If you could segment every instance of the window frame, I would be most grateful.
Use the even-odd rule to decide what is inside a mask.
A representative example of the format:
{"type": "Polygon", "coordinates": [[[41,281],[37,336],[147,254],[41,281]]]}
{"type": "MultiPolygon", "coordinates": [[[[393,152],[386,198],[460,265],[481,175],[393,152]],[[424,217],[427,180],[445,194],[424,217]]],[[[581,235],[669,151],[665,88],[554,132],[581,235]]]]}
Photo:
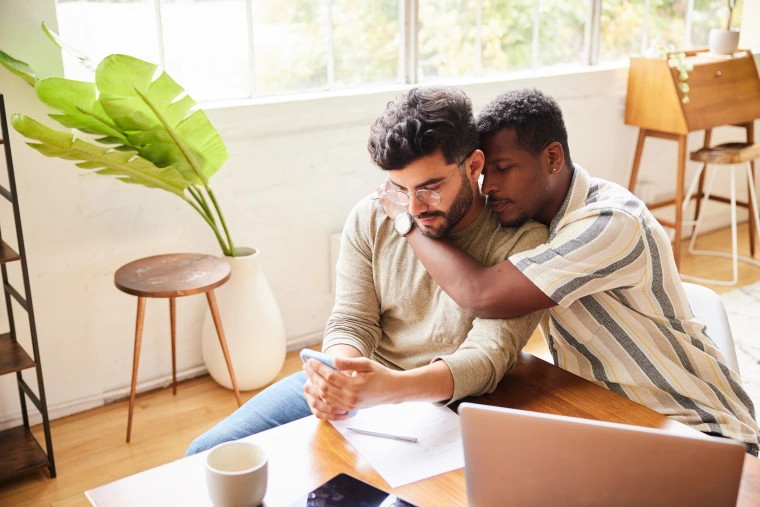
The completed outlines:
{"type": "MultiPolygon", "coordinates": [[[[256,89],[254,20],[253,15],[253,0],[244,0],[246,9],[249,77],[248,95],[232,99],[207,100],[203,103],[247,101],[264,101],[279,97],[287,97],[292,99],[294,95],[344,94],[364,90],[375,90],[379,88],[392,88],[419,84],[419,0],[398,0],[400,40],[398,70],[395,82],[366,83],[346,88],[335,88],[335,65],[333,41],[333,0],[324,0],[327,10],[327,39],[326,86],[315,90],[299,90],[270,94],[259,94],[256,89]]],[[[552,66],[540,66],[539,59],[541,38],[539,33],[540,19],[540,0],[533,0],[532,33],[532,64],[528,69],[484,74],[482,70],[482,28],[483,0],[476,0],[476,58],[474,75],[439,79],[446,82],[475,82],[497,78],[503,80],[506,75],[524,76],[525,72],[535,72],[552,66]]],[[[567,74],[586,67],[593,67],[601,65],[600,59],[602,0],[587,0],[587,12],[584,26],[582,60],[563,67],[562,73],[567,74]]],[[[161,69],[166,69],[162,16],[162,0],[152,0],[154,4],[159,64],[161,69]]],[[[686,49],[692,49],[691,34],[695,0],[687,0],[685,19],[685,35],[683,43],[686,49]]],[[[645,14],[642,23],[640,44],[642,54],[647,48],[651,0],[644,0],[645,14]]],[[[608,66],[617,66],[614,60],[602,62],[608,66]]]]}

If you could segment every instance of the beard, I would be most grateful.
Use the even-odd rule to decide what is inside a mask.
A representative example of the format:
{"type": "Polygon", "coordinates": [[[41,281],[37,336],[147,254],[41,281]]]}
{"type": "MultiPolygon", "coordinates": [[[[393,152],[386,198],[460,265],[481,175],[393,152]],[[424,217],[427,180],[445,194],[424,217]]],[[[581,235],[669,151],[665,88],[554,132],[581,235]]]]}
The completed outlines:
{"type": "Polygon", "coordinates": [[[433,239],[438,239],[448,234],[451,229],[464,217],[471,207],[473,202],[473,190],[470,183],[465,177],[462,171],[462,185],[453,203],[447,212],[440,211],[428,212],[423,213],[414,218],[417,226],[422,234],[427,237],[433,239]],[[431,217],[443,217],[443,224],[436,227],[432,227],[420,226],[418,219],[433,218],[431,217]]]}
{"type": "MultiPolygon", "coordinates": [[[[517,216],[513,218],[507,220],[503,220],[501,216],[497,214],[500,223],[503,227],[516,228],[521,226],[527,222],[531,218],[530,214],[521,208],[517,207],[514,201],[508,201],[517,209],[517,216]]],[[[488,202],[491,204],[494,202],[489,196],[488,202]]]]}

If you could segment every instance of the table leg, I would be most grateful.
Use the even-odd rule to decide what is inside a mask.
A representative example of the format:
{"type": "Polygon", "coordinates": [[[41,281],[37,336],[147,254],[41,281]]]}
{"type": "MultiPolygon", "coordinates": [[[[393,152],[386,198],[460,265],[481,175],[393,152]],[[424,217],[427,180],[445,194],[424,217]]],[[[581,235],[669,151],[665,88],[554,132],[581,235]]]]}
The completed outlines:
{"type": "Polygon", "coordinates": [[[176,395],[177,390],[176,367],[176,298],[174,297],[169,298],[170,306],[171,343],[172,353],[172,381],[173,395],[176,395]]]}
{"type": "Polygon", "coordinates": [[[632,193],[634,193],[636,182],[638,175],[644,145],[646,137],[646,129],[640,128],[636,149],[629,184],[628,190],[632,193]]]}
{"type": "Polygon", "coordinates": [[[218,310],[217,304],[213,290],[211,290],[206,293],[211,312],[228,369],[238,405],[241,406],[241,401],[239,392],[227,344],[218,310]]]}
{"type": "Polygon", "coordinates": [[[145,297],[138,297],[138,301],[135,336],[132,379],[131,386],[126,442],[129,443],[131,439],[131,432],[136,390],[136,386],[140,353],[143,329],[146,299],[145,297]]]}
{"type": "Polygon", "coordinates": [[[681,249],[683,209],[682,208],[684,193],[684,184],[686,160],[687,142],[687,138],[684,134],[678,137],[678,158],[677,177],[675,199],[675,241],[673,249],[675,261],[677,269],[680,268],[680,257],[681,249]]]}
{"type": "MultiPolygon", "coordinates": [[[[702,198],[704,185],[705,176],[706,174],[707,164],[705,163],[702,168],[702,171],[700,175],[696,197],[696,204],[694,216],[694,220],[696,221],[699,214],[702,202],[702,198]]],[[[704,143],[703,148],[710,148],[711,139],[711,135],[712,129],[705,129],[704,143]]]]}

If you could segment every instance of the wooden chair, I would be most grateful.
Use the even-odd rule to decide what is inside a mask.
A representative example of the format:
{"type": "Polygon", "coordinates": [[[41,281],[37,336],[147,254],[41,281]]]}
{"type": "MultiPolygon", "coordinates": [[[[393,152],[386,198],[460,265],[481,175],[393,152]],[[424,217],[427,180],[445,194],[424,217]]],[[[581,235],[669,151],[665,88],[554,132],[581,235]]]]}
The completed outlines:
{"type": "Polygon", "coordinates": [[[141,344],[146,298],[168,298],[170,305],[171,345],[172,349],[172,381],[173,394],[176,394],[176,298],[203,293],[206,294],[211,312],[230,375],[238,406],[242,404],[213,290],[224,284],[230,277],[230,265],[225,261],[215,256],[196,254],[172,254],[143,258],[121,267],[115,274],[115,286],[124,292],[138,297],[138,302],[131,388],[126,442],[130,442],[141,344]]]}
{"type": "Polygon", "coordinates": [[[684,209],[698,186],[700,191],[709,165],[714,166],[702,198],[702,205],[697,217],[696,221],[684,221],[683,225],[695,225],[689,245],[689,252],[694,255],[705,255],[733,259],[733,277],[731,281],[721,280],[711,280],[681,274],[681,279],[720,285],[735,285],[738,280],[738,260],[760,266],[760,262],[752,258],[738,255],[737,227],[736,170],[739,165],[745,164],[749,190],[749,200],[747,204],[750,214],[750,230],[756,229],[760,238],[760,223],[758,219],[758,208],[753,175],[752,164],[756,158],[760,158],[760,144],[736,142],[723,144],[709,148],[703,148],[690,154],[691,160],[703,163],[688,189],[683,205],[684,209]],[[698,236],[707,202],[711,199],[711,193],[716,174],[725,167],[730,168],[730,197],[727,201],[731,208],[732,253],[701,250],[696,250],[694,246],[698,236]]]}

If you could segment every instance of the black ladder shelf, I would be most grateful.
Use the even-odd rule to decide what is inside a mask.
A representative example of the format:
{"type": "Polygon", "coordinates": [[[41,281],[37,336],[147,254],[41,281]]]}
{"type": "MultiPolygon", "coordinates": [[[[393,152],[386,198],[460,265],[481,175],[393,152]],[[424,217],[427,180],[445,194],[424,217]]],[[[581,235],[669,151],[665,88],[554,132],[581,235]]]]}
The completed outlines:
{"type": "Polygon", "coordinates": [[[0,265],[10,332],[0,334],[0,375],[12,373],[16,374],[23,420],[22,426],[0,431],[0,480],[12,477],[27,471],[47,467],[52,478],[56,475],[48,413],[40,361],[40,357],[21,222],[4,99],[0,93],[0,122],[1,132],[0,145],[3,145],[10,189],[0,186],[0,195],[12,203],[19,254],[15,252],[11,247],[0,238],[0,265]],[[28,313],[33,354],[31,358],[17,340],[11,297],[28,313]],[[25,395],[29,398],[42,415],[46,448],[45,453],[31,432],[25,395]],[[26,298],[8,282],[7,263],[20,260],[26,298]],[[22,377],[22,370],[35,368],[39,394],[39,398],[22,377]]]}

